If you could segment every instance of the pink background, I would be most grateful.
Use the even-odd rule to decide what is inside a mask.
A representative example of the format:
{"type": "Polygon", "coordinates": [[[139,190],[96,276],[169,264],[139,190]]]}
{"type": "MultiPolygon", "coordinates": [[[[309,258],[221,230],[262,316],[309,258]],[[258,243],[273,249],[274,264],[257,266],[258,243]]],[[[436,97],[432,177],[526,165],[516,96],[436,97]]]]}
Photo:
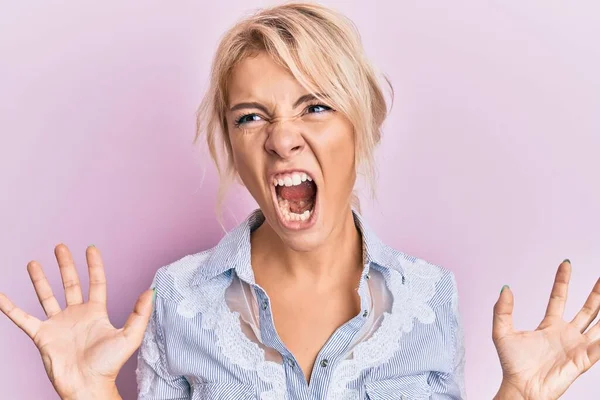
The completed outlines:
{"type": "MultiPolygon", "coordinates": [[[[356,21],[371,59],[393,80],[397,95],[378,157],[380,175],[378,201],[362,201],[369,224],[391,245],[455,271],[459,284],[467,347],[467,386],[471,399],[490,399],[500,381],[500,370],[490,336],[492,307],[503,284],[510,284],[516,295],[515,325],[523,329],[534,329],[542,317],[556,266],[565,256],[572,259],[574,271],[567,314],[570,319],[581,305],[599,274],[600,244],[600,4],[596,1],[519,0],[505,1],[456,0],[451,2],[407,1],[327,1],[356,21]]],[[[121,327],[139,293],[148,287],[157,267],[215,244],[223,234],[214,216],[216,174],[205,152],[193,144],[194,114],[207,80],[209,63],[220,34],[249,9],[266,4],[259,1],[163,2],[3,2],[0,6],[0,127],[1,231],[0,289],[26,310],[41,318],[42,314],[24,268],[31,258],[42,262],[61,302],[60,282],[52,250],[61,241],[72,248],[81,272],[85,271],[84,247],[93,242],[103,252],[109,280],[109,307],[112,323],[121,327]]],[[[0,397],[4,399],[54,399],[35,346],[5,318],[0,318],[0,397]]],[[[598,398],[599,365],[575,382],[565,399],[598,398]]],[[[238,189],[227,200],[226,227],[231,227],[254,207],[252,199],[238,189]]],[[[118,378],[124,399],[136,398],[133,357],[118,378]]]]}

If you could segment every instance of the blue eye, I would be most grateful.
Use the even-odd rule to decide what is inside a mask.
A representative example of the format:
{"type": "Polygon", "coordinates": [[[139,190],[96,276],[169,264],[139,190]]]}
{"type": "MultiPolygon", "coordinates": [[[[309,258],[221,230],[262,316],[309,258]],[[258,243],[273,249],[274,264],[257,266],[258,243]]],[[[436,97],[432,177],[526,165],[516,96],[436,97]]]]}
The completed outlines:
{"type": "Polygon", "coordinates": [[[307,112],[310,113],[320,113],[331,110],[331,108],[327,106],[320,104],[314,104],[316,105],[311,105],[307,107],[307,112]]]}
{"type": "Polygon", "coordinates": [[[254,113],[252,114],[247,114],[242,116],[237,119],[236,120],[234,125],[239,126],[243,124],[260,120],[260,116],[254,113]]]}

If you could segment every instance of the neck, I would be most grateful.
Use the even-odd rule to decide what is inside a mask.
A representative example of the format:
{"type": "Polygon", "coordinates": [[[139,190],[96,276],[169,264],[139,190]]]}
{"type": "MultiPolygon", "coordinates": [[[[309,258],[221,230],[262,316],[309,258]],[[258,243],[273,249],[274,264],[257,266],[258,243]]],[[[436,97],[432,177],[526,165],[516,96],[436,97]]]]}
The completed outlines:
{"type": "Polygon", "coordinates": [[[308,282],[312,285],[327,286],[334,282],[344,281],[343,277],[351,277],[357,272],[362,271],[362,237],[354,222],[352,211],[349,206],[346,211],[342,212],[332,231],[322,245],[310,251],[295,251],[285,244],[266,221],[251,236],[252,262],[254,269],[260,268],[262,277],[266,274],[284,279],[291,279],[297,282],[308,282]]]}

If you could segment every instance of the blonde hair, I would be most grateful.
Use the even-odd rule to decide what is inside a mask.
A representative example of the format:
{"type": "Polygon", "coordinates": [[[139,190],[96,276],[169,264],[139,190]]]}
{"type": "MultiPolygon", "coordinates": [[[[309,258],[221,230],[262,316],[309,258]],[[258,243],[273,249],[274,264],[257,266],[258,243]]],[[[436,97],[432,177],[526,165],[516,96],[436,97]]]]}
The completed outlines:
{"type": "MultiPolygon", "coordinates": [[[[374,150],[381,137],[381,126],[388,112],[387,105],[374,68],[365,56],[358,31],[348,18],[324,6],[308,3],[289,3],[260,10],[240,21],[224,34],[219,44],[212,65],[209,87],[197,113],[197,130],[194,143],[205,133],[209,151],[220,176],[217,205],[218,214],[228,186],[236,177],[231,144],[228,134],[226,112],[228,105],[228,80],[233,68],[243,59],[263,51],[270,55],[273,60],[285,68],[309,91],[318,98],[318,93],[326,94],[328,103],[347,117],[353,125],[356,144],[355,158],[358,174],[362,169],[374,197],[376,173],[374,165],[374,150]]],[[[359,210],[358,196],[353,192],[352,205],[359,210]]],[[[385,79],[393,99],[393,90],[389,81],[385,79]]]]}

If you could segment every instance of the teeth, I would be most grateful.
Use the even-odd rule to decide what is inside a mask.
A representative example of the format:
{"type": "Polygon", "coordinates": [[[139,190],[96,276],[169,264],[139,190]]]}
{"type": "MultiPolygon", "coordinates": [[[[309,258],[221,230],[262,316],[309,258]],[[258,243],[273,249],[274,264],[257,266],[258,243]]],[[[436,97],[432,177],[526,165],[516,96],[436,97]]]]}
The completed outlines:
{"type": "Polygon", "coordinates": [[[307,210],[302,214],[301,213],[301,217],[300,215],[302,221],[305,221],[309,219],[311,211],[307,210]]]}
{"type": "Polygon", "coordinates": [[[292,182],[294,186],[296,185],[300,185],[302,181],[301,178],[300,174],[294,173],[292,176],[292,182]]]}
{"type": "Polygon", "coordinates": [[[290,211],[289,206],[289,202],[286,200],[278,196],[279,207],[283,216],[286,221],[305,221],[309,220],[312,214],[313,210],[307,210],[300,214],[295,213],[290,211]]]}
{"type": "Polygon", "coordinates": [[[274,186],[287,186],[285,187],[300,185],[302,182],[314,180],[307,174],[303,172],[302,173],[298,172],[293,172],[295,173],[289,174],[281,175],[274,177],[272,182],[274,186]]]}

